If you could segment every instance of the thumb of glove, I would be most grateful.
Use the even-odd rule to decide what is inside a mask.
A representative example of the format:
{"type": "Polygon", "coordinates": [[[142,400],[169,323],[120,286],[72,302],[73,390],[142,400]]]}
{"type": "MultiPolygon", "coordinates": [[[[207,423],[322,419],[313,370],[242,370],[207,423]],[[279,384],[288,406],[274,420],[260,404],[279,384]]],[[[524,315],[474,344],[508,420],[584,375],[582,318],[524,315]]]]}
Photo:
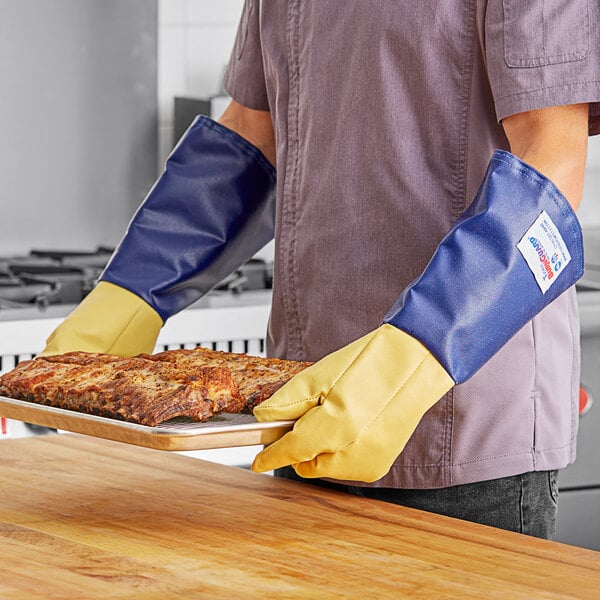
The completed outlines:
{"type": "Polygon", "coordinates": [[[376,332],[371,332],[347,346],[336,351],[299,373],[269,398],[253,409],[254,416],[260,422],[280,420],[295,420],[299,418],[311,409],[321,404],[335,384],[359,355],[376,332]]]}

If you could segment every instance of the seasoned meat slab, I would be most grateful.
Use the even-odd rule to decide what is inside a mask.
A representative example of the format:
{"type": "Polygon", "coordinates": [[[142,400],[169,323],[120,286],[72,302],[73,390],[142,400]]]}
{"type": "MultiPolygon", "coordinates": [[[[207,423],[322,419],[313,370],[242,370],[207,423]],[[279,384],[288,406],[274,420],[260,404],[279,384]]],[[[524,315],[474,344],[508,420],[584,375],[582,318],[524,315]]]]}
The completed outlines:
{"type": "Polygon", "coordinates": [[[19,363],[16,368],[0,377],[0,395],[71,410],[152,426],[179,417],[185,417],[194,421],[205,421],[222,412],[235,413],[252,411],[255,406],[270,396],[294,375],[307,367],[309,363],[264,358],[198,348],[191,350],[172,350],[156,354],[125,358],[104,354],[77,352],[39,358],[19,363]]]}
{"type": "Polygon", "coordinates": [[[140,355],[147,359],[170,363],[182,368],[197,365],[226,368],[231,372],[233,380],[245,400],[245,411],[252,412],[253,408],[269,397],[274,393],[295,375],[313,363],[307,362],[295,361],[272,358],[265,358],[239,353],[232,353],[197,347],[193,349],[170,350],[152,355],[140,355]]]}
{"type": "Polygon", "coordinates": [[[22,362],[13,370],[0,378],[0,394],[17,399],[153,426],[176,417],[185,416],[195,421],[204,421],[223,411],[238,412],[246,405],[226,368],[191,366],[178,368],[171,364],[148,360],[140,357],[127,358],[76,352],[63,355],[44,357],[22,362]]]}

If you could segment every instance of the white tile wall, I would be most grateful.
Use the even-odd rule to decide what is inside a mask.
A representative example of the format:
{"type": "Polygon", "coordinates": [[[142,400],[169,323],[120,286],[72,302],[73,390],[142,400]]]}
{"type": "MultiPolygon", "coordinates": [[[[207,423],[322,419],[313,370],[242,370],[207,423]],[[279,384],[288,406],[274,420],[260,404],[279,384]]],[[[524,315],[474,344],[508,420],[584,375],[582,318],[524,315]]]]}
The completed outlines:
{"type": "Polygon", "coordinates": [[[0,0],[0,255],[27,253],[33,248],[92,249],[99,245],[112,246],[118,243],[129,220],[156,177],[157,3],[149,0],[0,0]]]}
{"type": "Polygon", "coordinates": [[[589,143],[587,167],[583,198],[578,212],[578,216],[584,227],[600,227],[600,135],[590,137],[589,143]]]}
{"type": "Polygon", "coordinates": [[[168,154],[172,147],[173,127],[173,97],[184,96],[199,98],[208,98],[221,92],[222,78],[234,41],[238,23],[243,7],[243,0],[159,0],[158,75],[159,122],[159,169],[161,169],[168,154]]]}
{"type": "Polygon", "coordinates": [[[600,171],[600,135],[589,137],[588,158],[587,163],[588,169],[591,169],[600,171]]]}

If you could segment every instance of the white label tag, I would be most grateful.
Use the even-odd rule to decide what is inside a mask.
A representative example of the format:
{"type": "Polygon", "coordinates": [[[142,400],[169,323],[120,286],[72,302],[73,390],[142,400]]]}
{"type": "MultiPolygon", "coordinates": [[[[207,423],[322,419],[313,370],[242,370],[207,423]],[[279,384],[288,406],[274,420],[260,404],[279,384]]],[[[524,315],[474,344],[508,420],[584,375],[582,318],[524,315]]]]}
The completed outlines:
{"type": "Polygon", "coordinates": [[[556,280],[561,271],[567,266],[572,258],[558,229],[546,212],[542,212],[517,245],[518,248],[528,265],[543,294],[547,291],[556,280]]]}

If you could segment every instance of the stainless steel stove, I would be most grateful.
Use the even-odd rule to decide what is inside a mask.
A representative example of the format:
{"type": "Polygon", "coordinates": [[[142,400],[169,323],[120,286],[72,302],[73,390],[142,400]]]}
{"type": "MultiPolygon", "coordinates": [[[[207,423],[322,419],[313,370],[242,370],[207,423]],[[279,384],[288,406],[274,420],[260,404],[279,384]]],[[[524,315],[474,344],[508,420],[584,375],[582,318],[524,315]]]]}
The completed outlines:
{"type": "MultiPolygon", "coordinates": [[[[0,310],[37,307],[43,308],[52,305],[78,304],[93,287],[113,252],[113,248],[99,247],[94,250],[88,251],[35,250],[26,255],[0,257],[0,310]]],[[[272,264],[259,258],[255,258],[248,261],[215,288],[214,293],[230,292],[234,294],[252,290],[263,290],[272,288],[272,264]]]]}

